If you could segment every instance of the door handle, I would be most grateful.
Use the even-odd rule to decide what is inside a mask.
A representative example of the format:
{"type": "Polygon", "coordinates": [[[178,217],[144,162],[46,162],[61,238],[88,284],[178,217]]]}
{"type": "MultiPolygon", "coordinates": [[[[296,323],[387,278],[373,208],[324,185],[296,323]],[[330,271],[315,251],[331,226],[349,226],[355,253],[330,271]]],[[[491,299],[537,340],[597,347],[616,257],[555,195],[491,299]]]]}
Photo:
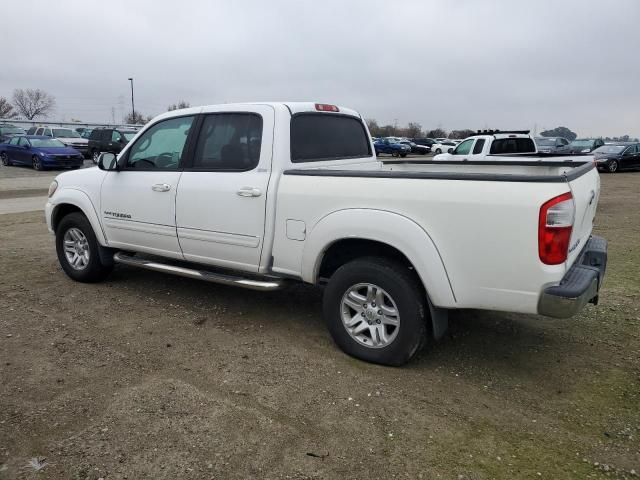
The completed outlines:
{"type": "Polygon", "coordinates": [[[152,190],[158,192],[166,192],[170,190],[171,188],[172,187],[168,184],[164,183],[165,184],[156,184],[152,186],[152,190]]]}
{"type": "Polygon", "coordinates": [[[259,197],[262,193],[260,189],[252,187],[241,187],[237,192],[238,195],[244,197],[259,197]]]}

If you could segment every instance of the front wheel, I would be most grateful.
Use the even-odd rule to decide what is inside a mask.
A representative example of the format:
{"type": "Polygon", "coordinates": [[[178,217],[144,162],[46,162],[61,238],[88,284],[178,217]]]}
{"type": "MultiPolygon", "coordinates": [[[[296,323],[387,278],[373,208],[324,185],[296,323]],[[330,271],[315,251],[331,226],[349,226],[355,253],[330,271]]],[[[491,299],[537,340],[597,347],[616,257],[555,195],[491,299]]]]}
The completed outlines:
{"type": "Polygon", "coordinates": [[[331,277],[324,293],[323,304],[324,317],[334,341],[347,354],[369,362],[393,366],[399,366],[409,361],[427,340],[427,325],[425,317],[425,297],[412,271],[405,265],[380,257],[367,257],[349,262],[338,269],[331,277]]]}
{"type": "Polygon", "coordinates": [[[82,213],[76,212],[67,215],[60,222],[56,230],[56,250],[60,265],[68,276],[74,280],[86,283],[97,282],[104,279],[112,270],[113,266],[103,264],[100,257],[99,248],[100,248],[90,223],[82,213]]]}
{"type": "Polygon", "coordinates": [[[396,151],[393,151],[391,155],[392,155],[392,156],[397,158],[399,155],[400,154],[396,151]]]}
{"type": "Polygon", "coordinates": [[[617,160],[612,160],[614,159],[607,161],[607,169],[609,173],[614,173],[618,171],[619,165],[617,160]]]}
{"type": "Polygon", "coordinates": [[[441,154],[442,152],[443,151],[439,148],[437,148],[435,152],[435,154],[441,154]]]}
{"type": "Polygon", "coordinates": [[[40,171],[44,170],[44,167],[40,158],[36,155],[35,154],[32,158],[32,165],[34,169],[35,170],[40,171]]]}
{"type": "Polygon", "coordinates": [[[12,164],[7,155],[6,152],[2,152],[1,154],[0,152],[0,159],[3,166],[11,166],[12,164]]]}

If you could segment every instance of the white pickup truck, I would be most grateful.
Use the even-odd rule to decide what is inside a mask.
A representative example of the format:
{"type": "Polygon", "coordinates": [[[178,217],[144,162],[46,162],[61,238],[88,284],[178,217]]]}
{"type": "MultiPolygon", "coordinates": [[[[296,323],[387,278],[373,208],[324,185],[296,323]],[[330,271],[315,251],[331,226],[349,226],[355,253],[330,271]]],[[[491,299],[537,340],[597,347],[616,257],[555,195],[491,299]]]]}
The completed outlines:
{"type": "Polygon", "coordinates": [[[496,165],[462,165],[458,162],[385,165],[377,160],[365,122],[356,111],[332,105],[308,103],[245,103],[191,108],[161,114],[140,131],[117,157],[103,152],[96,167],[60,174],[51,185],[45,213],[49,231],[55,234],[58,258],[64,271],[74,280],[93,283],[105,278],[116,263],[267,292],[297,281],[324,286],[323,314],[334,340],[346,353],[371,362],[397,366],[409,360],[421,346],[444,335],[449,309],[488,309],[563,317],[575,315],[588,302],[596,303],[605,270],[607,245],[605,239],[591,235],[600,189],[599,176],[592,162],[547,162],[525,158],[496,165]]]}
{"type": "Polygon", "coordinates": [[[502,162],[516,160],[521,156],[536,157],[540,160],[545,159],[549,161],[593,161],[593,157],[570,155],[561,156],[556,154],[544,153],[538,151],[535,141],[528,131],[511,131],[487,130],[467,138],[456,146],[451,148],[446,152],[434,156],[432,161],[502,162]]]}

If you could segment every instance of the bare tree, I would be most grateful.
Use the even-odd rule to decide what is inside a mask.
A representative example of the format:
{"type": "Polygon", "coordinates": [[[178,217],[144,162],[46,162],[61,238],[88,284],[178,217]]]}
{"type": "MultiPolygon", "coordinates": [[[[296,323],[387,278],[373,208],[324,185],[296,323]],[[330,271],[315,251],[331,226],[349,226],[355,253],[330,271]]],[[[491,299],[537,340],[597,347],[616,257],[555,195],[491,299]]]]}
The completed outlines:
{"type": "Polygon", "coordinates": [[[416,138],[421,137],[422,129],[421,125],[419,123],[415,122],[409,122],[407,127],[405,131],[405,136],[409,138],[416,138]]]}
{"type": "Polygon", "coordinates": [[[135,116],[132,111],[128,113],[124,118],[124,123],[129,124],[133,124],[140,125],[145,124],[150,121],[154,117],[147,117],[139,111],[135,111],[135,116]]]}
{"type": "Polygon", "coordinates": [[[14,111],[13,106],[5,97],[0,97],[0,118],[5,119],[9,119],[18,117],[18,113],[14,111]]]}
{"type": "Polygon", "coordinates": [[[43,116],[45,117],[55,109],[55,98],[43,90],[37,89],[16,89],[13,93],[13,104],[16,109],[22,116],[29,120],[32,120],[37,117],[43,116]]]}
{"type": "Polygon", "coordinates": [[[175,104],[169,105],[167,110],[170,111],[187,108],[191,107],[189,103],[183,100],[182,100],[175,104]]]}
{"type": "Polygon", "coordinates": [[[468,129],[463,129],[461,130],[452,130],[449,134],[448,138],[453,139],[464,139],[477,133],[472,130],[468,129]]]}
{"type": "Polygon", "coordinates": [[[427,132],[426,135],[429,138],[446,138],[447,136],[447,132],[441,128],[437,128],[427,132]]]}

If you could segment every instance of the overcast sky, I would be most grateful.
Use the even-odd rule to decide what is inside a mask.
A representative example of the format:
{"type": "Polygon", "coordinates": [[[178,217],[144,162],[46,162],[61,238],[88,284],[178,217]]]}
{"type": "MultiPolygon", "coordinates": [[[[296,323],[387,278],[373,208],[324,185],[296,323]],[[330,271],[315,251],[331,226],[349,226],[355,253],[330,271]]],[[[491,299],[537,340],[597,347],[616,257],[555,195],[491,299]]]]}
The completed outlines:
{"type": "Polygon", "coordinates": [[[353,0],[239,0],[193,1],[189,0],[83,1],[61,0],[54,2],[22,0],[3,3],[1,34],[4,55],[0,75],[0,96],[10,97],[15,87],[41,88],[53,94],[58,102],[54,118],[102,122],[111,120],[113,107],[118,122],[130,108],[129,77],[134,77],[136,109],[149,116],[165,112],[167,105],[183,99],[194,105],[241,101],[272,100],[322,101],[351,107],[381,123],[418,121],[425,128],[551,128],[563,124],[581,135],[640,135],[640,0],[540,0],[532,1],[496,0],[367,1],[353,0]]]}

